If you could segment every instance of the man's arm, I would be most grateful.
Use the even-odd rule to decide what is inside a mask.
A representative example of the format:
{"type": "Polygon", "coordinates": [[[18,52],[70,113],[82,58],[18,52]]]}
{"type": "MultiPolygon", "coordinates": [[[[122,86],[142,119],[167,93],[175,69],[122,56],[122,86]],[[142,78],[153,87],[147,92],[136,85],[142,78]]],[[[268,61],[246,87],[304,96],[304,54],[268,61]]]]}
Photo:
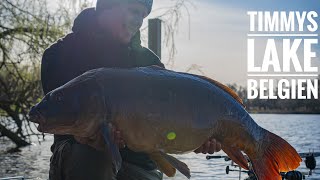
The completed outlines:
{"type": "Polygon", "coordinates": [[[149,49],[145,47],[141,46],[141,35],[139,30],[132,39],[130,44],[130,48],[132,49],[130,58],[133,58],[130,60],[134,60],[137,67],[142,66],[148,66],[155,65],[165,68],[164,64],[161,62],[159,57],[153,52],[149,49]]]}
{"type": "Polygon", "coordinates": [[[73,57],[73,53],[77,51],[75,46],[72,47],[70,44],[72,44],[73,34],[70,34],[63,38],[59,40],[54,44],[47,49],[45,51],[42,58],[41,69],[41,77],[42,87],[45,94],[63,85],[76,76],[77,69],[70,67],[73,66],[71,62],[73,57]]]}
{"type": "Polygon", "coordinates": [[[153,52],[149,49],[141,46],[141,47],[133,49],[132,55],[133,56],[129,58],[132,58],[135,62],[135,66],[139,67],[146,66],[156,65],[161,67],[164,68],[165,68],[164,64],[161,62],[159,57],[153,52]]]}
{"type": "Polygon", "coordinates": [[[146,58],[150,61],[146,62],[145,62],[147,66],[151,65],[155,65],[159,66],[163,68],[165,68],[164,64],[161,62],[159,57],[153,52],[149,49],[144,47],[143,46],[142,51],[144,51],[145,58],[146,58]]]}

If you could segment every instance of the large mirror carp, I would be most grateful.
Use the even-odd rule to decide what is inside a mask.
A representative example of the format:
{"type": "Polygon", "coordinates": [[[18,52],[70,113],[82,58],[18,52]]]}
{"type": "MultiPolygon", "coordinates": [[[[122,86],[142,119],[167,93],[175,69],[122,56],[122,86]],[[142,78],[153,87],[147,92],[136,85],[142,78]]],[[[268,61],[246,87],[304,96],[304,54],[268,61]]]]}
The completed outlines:
{"type": "Polygon", "coordinates": [[[35,106],[30,110],[30,120],[39,124],[38,130],[46,133],[74,135],[79,142],[86,143],[98,149],[106,145],[112,154],[114,164],[117,170],[121,164],[121,157],[116,145],[111,141],[108,125],[116,126],[121,132],[128,148],[135,151],[148,153],[157,164],[159,169],[169,176],[174,176],[176,169],[190,179],[190,171],[187,165],[168,154],[179,154],[191,152],[201,146],[208,138],[213,137],[221,143],[223,151],[234,161],[242,167],[248,169],[248,163],[241,150],[250,158],[253,171],[260,180],[269,180],[281,179],[280,172],[285,172],[296,169],[300,164],[301,159],[295,149],[283,139],[261,127],[255,122],[245,109],[241,100],[232,90],[216,81],[202,76],[171,71],[154,66],[127,69],[111,68],[103,68],[91,70],[50,92],[35,106]],[[104,138],[104,143],[98,140],[104,138]]]}

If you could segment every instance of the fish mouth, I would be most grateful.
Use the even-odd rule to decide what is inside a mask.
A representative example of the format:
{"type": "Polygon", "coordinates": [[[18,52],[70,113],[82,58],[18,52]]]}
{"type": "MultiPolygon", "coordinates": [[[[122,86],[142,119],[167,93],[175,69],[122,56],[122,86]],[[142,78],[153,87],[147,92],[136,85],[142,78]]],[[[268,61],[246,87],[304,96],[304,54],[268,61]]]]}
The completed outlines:
{"type": "Polygon", "coordinates": [[[35,108],[33,107],[29,113],[29,121],[33,122],[38,124],[37,130],[41,132],[43,132],[45,124],[46,124],[45,118],[42,113],[35,108]]]}
{"type": "Polygon", "coordinates": [[[40,132],[44,132],[44,124],[38,124],[37,130],[40,132]]]}

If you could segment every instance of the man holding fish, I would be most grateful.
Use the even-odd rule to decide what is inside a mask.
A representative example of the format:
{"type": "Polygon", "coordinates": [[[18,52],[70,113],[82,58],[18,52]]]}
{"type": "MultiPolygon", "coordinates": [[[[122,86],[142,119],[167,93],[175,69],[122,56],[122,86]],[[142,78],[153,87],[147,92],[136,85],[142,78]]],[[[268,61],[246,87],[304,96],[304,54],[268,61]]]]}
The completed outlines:
{"type": "MultiPolygon", "coordinates": [[[[74,22],[72,32],[46,50],[43,56],[42,62],[41,77],[43,88],[45,94],[61,86],[76,77],[89,70],[102,67],[112,67],[123,68],[140,67],[154,65],[164,67],[157,56],[148,49],[141,46],[139,30],[145,17],[150,13],[153,4],[153,0],[98,0],[95,8],[86,9],[80,13],[74,22]]],[[[121,154],[123,161],[122,166],[117,175],[114,174],[110,156],[106,151],[99,151],[85,144],[78,143],[72,135],[54,135],[54,143],[51,148],[53,155],[50,160],[50,170],[49,174],[51,180],[70,179],[93,179],[97,180],[114,179],[147,179],[162,179],[162,173],[159,172],[156,165],[147,154],[135,152],[126,147],[120,131],[116,128],[113,128],[113,139],[119,145],[121,154]]],[[[221,145],[213,139],[210,139],[195,151],[197,153],[213,153],[221,149],[221,145]]]]}

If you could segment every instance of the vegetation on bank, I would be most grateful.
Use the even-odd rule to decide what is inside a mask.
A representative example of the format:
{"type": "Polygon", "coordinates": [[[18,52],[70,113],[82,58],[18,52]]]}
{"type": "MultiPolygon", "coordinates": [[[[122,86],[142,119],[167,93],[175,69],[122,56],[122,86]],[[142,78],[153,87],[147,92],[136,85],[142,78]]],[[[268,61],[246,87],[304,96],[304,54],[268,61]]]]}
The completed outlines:
{"type": "MultiPolygon", "coordinates": [[[[38,136],[38,140],[43,136],[36,131],[34,125],[28,121],[28,112],[31,107],[43,97],[40,80],[40,60],[45,49],[59,38],[70,32],[73,20],[78,13],[85,8],[95,6],[91,0],[58,0],[53,2],[49,0],[3,0],[0,4],[0,103],[0,138],[4,137],[9,139],[19,147],[25,146],[31,143],[31,137],[38,136]]],[[[162,19],[165,36],[164,43],[167,47],[171,60],[175,53],[174,35],[177,29],[178,23],[183,11],[187,11],[187,5],[190,4],[189,0],[176,0],[171,7],[162,8],[158,17],[162,19]]]]}
{"type": "MultiPolygon", "coordinates": [[[[247,91],[246,87],[240,86],[236,84],[232,84],[228,86],[233,89],[243,100],[246,107],[247,111],[251,113],[277,113],[282,114],[286,113],[295,114],[319,114],[320,112],[320,99],[311,99],[307,100],[295,99],[258,99],[260,98],[254,99],[248,99],[247,96],[247,91]]],[[[320,91],[318,86],[318,88],[318,94],[320,91]]],[[[318,78],[320,81],[320,74],[318,78]]],[[[277,94],[276,91],[275,94],[277,94]]]]}

